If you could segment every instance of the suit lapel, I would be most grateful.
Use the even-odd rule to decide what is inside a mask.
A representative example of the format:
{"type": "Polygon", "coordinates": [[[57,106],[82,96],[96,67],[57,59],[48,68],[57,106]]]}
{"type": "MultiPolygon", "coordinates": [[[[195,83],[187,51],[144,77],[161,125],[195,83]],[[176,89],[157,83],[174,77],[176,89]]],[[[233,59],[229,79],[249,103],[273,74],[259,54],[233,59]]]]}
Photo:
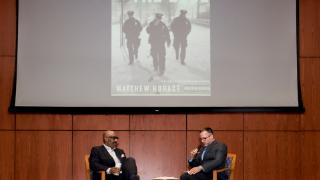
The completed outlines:
{"type": "Polygon", "coordinates": [[[213,147],[216,143],[217,145],[217,140],[214,140],[207,148],[204,154],[204,158],[209,151],[210,153],[210,151],[213,147]]]}
{"type": "Polygon", "coordinates": [[[104,146],[103,144],[101,147],[101,149],[103,153],[106,157],[111,157],[113,159],[112,157],[104,146]]]}
{"type": "Polygon", "coordinates": [[[116,147],[115,152],[115,153],[117,157],[120,161],[121,163],[121,153],[116,147]]]}

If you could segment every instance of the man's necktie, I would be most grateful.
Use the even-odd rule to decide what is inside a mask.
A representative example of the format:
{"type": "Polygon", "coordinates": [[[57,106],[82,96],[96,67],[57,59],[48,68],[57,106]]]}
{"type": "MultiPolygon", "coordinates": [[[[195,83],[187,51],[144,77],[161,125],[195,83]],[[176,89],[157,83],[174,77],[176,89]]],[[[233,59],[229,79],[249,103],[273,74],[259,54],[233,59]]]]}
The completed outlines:
{"type": "Polygon", "coordinates": [[[203,152],[201,156],[201,160],[203,160],[203,157],[207,148],[208,147],[204,147],[203,152]]]}

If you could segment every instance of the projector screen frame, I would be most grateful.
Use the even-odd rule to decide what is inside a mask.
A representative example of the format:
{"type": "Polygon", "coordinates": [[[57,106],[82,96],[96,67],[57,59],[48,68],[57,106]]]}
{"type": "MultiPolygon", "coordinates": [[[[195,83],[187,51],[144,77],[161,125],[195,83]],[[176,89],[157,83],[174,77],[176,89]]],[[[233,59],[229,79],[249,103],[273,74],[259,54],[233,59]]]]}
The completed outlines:
{"type": "Polygon", "coordinates": [[[247,112],[279,112],[296,113],[300,113],[305,112],[302,99],[300,83],[300,51],[299,44],[300,46],[299,35],[299,0],[296,0],[296,24],[297,60],[297,64],[298,106],[290,107],[49,107],[27,106],[16,106],[15,101],[17,74],[17,60],[18,38],[18,26],[19,0],[16,0],[16,14],[17,12],[16,21],[16,45],[15,68],[15,72],[13,85],[12,96],[10,106],[8,109],[8,112],[24,113],[25,112],[51,113],[64,114],[162,114],[201,113],[208,113],[247,112]]]}

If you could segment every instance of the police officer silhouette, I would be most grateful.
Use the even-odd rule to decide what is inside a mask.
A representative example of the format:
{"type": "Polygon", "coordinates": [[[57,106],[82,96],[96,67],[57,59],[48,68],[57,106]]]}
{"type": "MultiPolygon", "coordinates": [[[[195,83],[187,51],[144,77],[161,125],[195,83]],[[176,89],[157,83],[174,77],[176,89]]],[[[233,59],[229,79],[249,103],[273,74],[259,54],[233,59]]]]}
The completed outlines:
{"type": "Polygon", "coordinates": [[[126,35],[128,52],[129,52],[129,61],[130,59],[129,65],[131,65],[132,64],[134,60],[134,55],[136,60],[138,57],[138,49],[140,45],[140,39],[139,37],[142,30],[141,22],[133,17],[134,12],[132,11],[128,11],[127,14],[129,15],[129,19],[127,19],[124,23],[123,27],[123,31],[126,35]]]}
{"type": "Polygon", "coordinates": [[[148,43],[149,42],[151,45],[151,56],[153,57],[153,61],[154,69],[157,73],[158,70],[160,75],[163,75],[165,70],[165,60],[166,53],[165,44],[166,42],[168,47],[170,46],[171,42],[169,31],[166,25],[166,24],[161,21],[163,14],[159,13],[155,13],[156,17],[154,21],[150,22],[150,23],[146,29],[147,33],[150,34],[148,43]]]}
{"type": "Polygon", "coordinates": [[[180,57],[182,66],[183,65],[185,65],[185,63],[184,61],[186,56],[187,38],[187,37],[191,30],[191,24],[189,20],[186,17],[187,10],[181,10],[180,12],[180,16],[176,17],[172,22],[170,28],[171,26],[171,31],[173,32],[174,38],[173,46],[175,50],[176,55],[176,59],[179,60],[179,52],[181,46],[181,48],[180,57]]]}

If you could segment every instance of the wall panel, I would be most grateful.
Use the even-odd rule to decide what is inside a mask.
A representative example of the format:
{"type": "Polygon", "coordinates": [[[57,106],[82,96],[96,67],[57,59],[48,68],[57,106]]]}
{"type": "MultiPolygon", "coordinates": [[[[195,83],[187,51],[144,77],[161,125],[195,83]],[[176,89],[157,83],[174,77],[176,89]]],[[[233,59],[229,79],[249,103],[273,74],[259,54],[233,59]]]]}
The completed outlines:
{"type": "Polygon", "coordinates": [[[129,115],[73,115],[73,129],[76,130],[129,130],[129,115]]]}
{"type": "Polygon", "coordinates": [[[300,123],[299,118],[300,118],[299,113],[290,113],[292,114],[286,113],[244,113],[244,129],[247,130],[299,130],[300,123]]]}
{"type": "Polygon", "coordinates": [[[244,180],[257,180],[283,179],[300,180],[300,159],[299,136],[299,132],[266,132],[268,131],[262,132],[244,132],[244,180]]]}
{"type": "Polygon", "coordinates": [[[0,179],[7,180],[14,180],[14,154],[15,150],[14,146],[15,132],[13,131],[0,131],[0,156],[0,179]]]}
{"type": "Polygon", "coordinates": [[[303,58],[300,62],[300,73],[301,85],[302,97],[305,109],[305,113],[301,114],[300,117],[301,118],[300,125],[301,130],[320,130],[320,92],[320,58],[303,58]]]}
{"type": "Polygon", "coordinates": [[[1,0],[0,3],[0,56],[15,56],[16,33],[16,0],[1,0]]]}
{"type": "Polygon", "coordinates": [[[319,168],[320,170],[320,154],[319,149],[320,151],[320,132],[318,131],[316,132],[301,132],[300,135],[301,159],[301,180],[320,179],[320,173],[319,168]]]}
{"type": "Polygon", "coordinates": [[[143,115],[130,115],[130,130],[186,130],[186,114],[153,114],[155,115],[150,114],[147,114],[143,115]]]}
{"type": "Polygon", "coordinates": [[[16,118],[16,129],[19,130],[72,130],[72,115],[58,114],[51,114],[33,113],[35,114],[27,113],[17,113],[16,118]]]}
{"type": "Polygon", "coordinates": [[[300,57],[320,57],[320,5],[320,1],[318,0],[299,0],[299,5],[300,3],[299,10],[300,22],[299,26],[300,40],[300,57]]]}
{"type": "MultiPolygon", "coordinates": [[[[89,155],[91,151],[91,148],[95,146],[101,146],[103,143],[103,138],[102,138],[104,131],[73,131],[73,179],[80,180],[84,180],[86,179],[85,170],[85,161],[84,157],[85,155],[89,155]]],[[[121,149],[123,149],[126,154],[127,158],[128,157],[130,156],[129,147],[129,131],[115,131],[117,136],[119,137],[118,145],[117,147],[121,149]]]]}
{"type": "MultiPolygon", "coordinates": [[[[222,142],[226,144],[228,148],[228,153],[236,154],[238,156],[236,157],[235,178],[237,180],[242,180],[243,178],[243,131],[214,131],[214,137],[217,141],[222,142]]],[[[203,145],[199,139],[200,135],[199,131],[188,131],[187,134],[187,157],[191,156],[190,155],[190,152],[195,149],[200,145],[201,145],[203,149],[203,145]]],[[[190,169],[190,166],[187,167],[190,169]]]]}
{"type": "Polygon", "coordinates": [[[181,172],[186,170],[186,131],[130,131],[130,155],[135,158],[138,168],[138,172],[141,180],[150,180],[155,177],[162,176],[169,176],[180,177],[181,172]]]}
{"type": "Polygon", "coordinates": [[[243,130],[243,113],[216,113],[212,114],[187,114],[187,130],[201,130],[202,128],[207,126],[210,127],[214,130],[243,130]]]}
{"type": "Polygon", "coordinates": [[[16,150],[15,173],[15,180],[59,180],[68,180],[72,179],[72,131],[16,131],[16,150]]]}
{"type": "MultiPolygon", "coordinates": [[[[13,82],[14,76],[14,72],[15,66],[14,57],[0,57],[0,130],[14,130],[15,126],[15,114],[13,113],[9,113],[8,111],[9,106],[10,108],[10,104],[12,93],[13,82]]],[[[1,33],[0,36],[1,38],[1,33]]]]}

